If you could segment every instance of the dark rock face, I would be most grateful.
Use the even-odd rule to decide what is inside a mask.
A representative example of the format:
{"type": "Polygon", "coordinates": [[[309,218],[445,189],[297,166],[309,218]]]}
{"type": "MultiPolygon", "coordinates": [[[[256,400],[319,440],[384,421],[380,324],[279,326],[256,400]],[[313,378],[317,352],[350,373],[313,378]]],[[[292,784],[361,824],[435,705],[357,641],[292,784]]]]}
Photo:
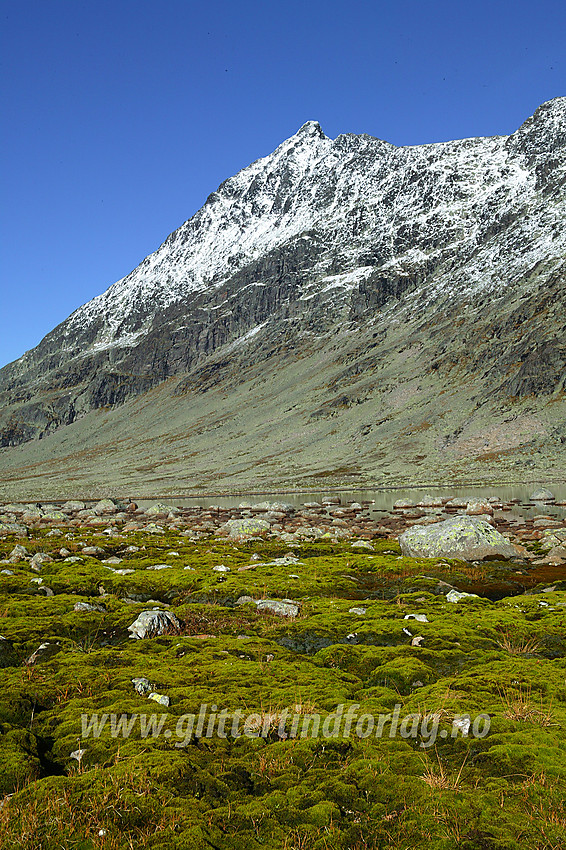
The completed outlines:
{"type": "Polygon", "coordinates": [[[486,392],[502,399],[549,396],[566,392],[566,362],[564,306],[566,97],[542,105],[513,135],[401,148],[368,136],[343,135],[330,141],[315,122],[309,122],[274,152],[223,183],[200,210],[128,276],[69,317],[25,356],[0,370],[0,447],[14,446],[44,436],[83,417],[92,409],[113,408],[173,377],[178,395],[236,381],[243,366],[306,355],[316,340],[327,337],[337,360],[342,339],[364,334],[357,351],[349,348],[341,377],[329,381],[330,396],[313,414],[315,419],[365,401],[367,397],[347,390],[351,381],[377,368],[391,353],[387,340],[392,323],[406,325],[407,364],[413,377],[419,346],[427,349],[420,373],[463,382],[468,374],[485,382],[486,392]]]}
{"type": "Polygon", "coordinates": [[[548,395],[558,391],[566,392],[566,347],[553,340],[535,346],[533,349],[524,353],[524,359],[516,374],[507,385],[511,396],[548,395]]]}
{"type": "Polygon", "coordinates": [[[19,662],[17,655],[14,649],[12,641],[7,639],[0,635],[0,668],[4,668],[12,666],[17,666],[19,662]]]}

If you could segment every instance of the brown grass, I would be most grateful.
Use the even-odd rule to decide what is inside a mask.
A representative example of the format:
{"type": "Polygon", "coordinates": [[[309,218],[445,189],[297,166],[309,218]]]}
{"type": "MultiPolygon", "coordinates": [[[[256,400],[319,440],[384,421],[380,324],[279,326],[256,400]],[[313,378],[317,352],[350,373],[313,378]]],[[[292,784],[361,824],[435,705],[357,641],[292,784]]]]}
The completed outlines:
{"type": "Polygon", "coordinates": [[[464,758],[457,774],[453,775],[444,765],[441,761],[435,747],[436,763],[427,760],[423,760],[425,773],[420,777],[432,790],[459,790],[461,783],[462,773],[469,754],[467,752],[464,758]]]}
{"type": "Polygon", "coordinates": [[[513,656],[532,655],[536,655],[541,646],[541,642],[535,638],[524,638],[515,636],[509,631],[500,631],[500,639],[497,641],[499,646],[513,656]]]}
{"type": "Polygon", "coordinates": [[[524,689],[520,686],[515,692],[509,688],[505,690],[500,690],[499,694],[504,710],[504,717],[517,722],[526,722],[533,723],[542,727],[557,725],[550,704],[547,708],[543,703],[542,693],[539,697],[537,702],[532,697],[532,691],[530,685],[524,689]]]}

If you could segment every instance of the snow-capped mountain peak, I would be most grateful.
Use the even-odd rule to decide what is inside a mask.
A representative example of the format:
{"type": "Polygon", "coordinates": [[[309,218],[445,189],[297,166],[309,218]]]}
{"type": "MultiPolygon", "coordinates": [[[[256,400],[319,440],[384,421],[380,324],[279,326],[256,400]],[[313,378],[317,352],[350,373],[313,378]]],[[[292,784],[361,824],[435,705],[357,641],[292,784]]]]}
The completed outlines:
{"type": "MultiPolygon", "coordinates": [[[[533,318],[529,333],[512,342],[513,325],[499,317],[515,303],[540,296],[540,315],[554,315],[558,281],[563,280],[565,259],[566,97],[544,103],[513,135],[399,147],[368,135],[342,134],[331,140],[316,121],[308,121],[274,150],[223,182],[200,209],[127,276],[75,312],[30,352],[0,371],[0,388],[5,410],[0,419],[5,446],[47,432],[101,405],[113,406],[170,377],[191,375],[219,356],[245,365],[257,350],[270,357],[282,348],[297,355],[328,338],[338,347],[360,334],[378,335],[383,328],[414,327],[422,317],[424,338],[447,315],[467,315],[479,304],[485,304],[487,335],[507,343],[497,356],[495,385],[510,387],[519,395],[535,384],[527,346],[535,327],[548,343],[540,349],[552,365],[552,378],[544,379],[545,388],[560,385],[560,350],[553,341],[566,331],[557,317],[540,326],[533,318]]],[[[435,337],[434,350],[447,352],[456,344],[447,327],[435,337]]]]}

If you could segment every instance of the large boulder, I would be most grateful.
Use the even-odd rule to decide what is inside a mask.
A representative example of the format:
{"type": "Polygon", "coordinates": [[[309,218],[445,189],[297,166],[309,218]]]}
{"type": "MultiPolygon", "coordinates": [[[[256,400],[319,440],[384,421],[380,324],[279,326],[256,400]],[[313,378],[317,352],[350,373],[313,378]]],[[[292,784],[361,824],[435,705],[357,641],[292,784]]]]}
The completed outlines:
{"type": "Polygon", "coordinates": [[[533,492],[530,496],[530,500],[535,502],[539,501],[544,502],[550,502],[555,501],[555,496],[551,491],[546,488],[539,488],[533,492]]]}
{"type": "Polygon", "coordinates": [[[75,500],[69,500],[62,505],[61,510],[66,513],[71,513],[80,511],[85,510],[86,506],[84,502],[75,500]]]}
{"type": "Polygon", "coordinates": [[[98,501],[93,510],[96,515],[111,514],[117,512],[118,509],[115,503],[112,499],[105,498],[98,501]]]}
{"type": "Polygon", "coordinates": [[[522,551],[502,535],[485,520],[479,517],[459,515],[430,526],[415,525],[399,536],[399,542],[403,555],[414,557],[432,557],[455,558],[468,561],[477,560],[522,557],[522,551]]]}

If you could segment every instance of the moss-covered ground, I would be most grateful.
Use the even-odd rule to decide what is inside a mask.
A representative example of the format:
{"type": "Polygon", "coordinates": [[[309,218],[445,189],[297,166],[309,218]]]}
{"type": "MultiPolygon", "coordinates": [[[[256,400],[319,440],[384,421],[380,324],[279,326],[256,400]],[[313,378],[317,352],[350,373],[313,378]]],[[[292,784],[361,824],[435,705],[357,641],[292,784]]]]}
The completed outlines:
{"type": "Polygon", "coordinates": [[[39,849],[189,848],[314,850],[380,848],[427,850],[557,850],[566,846],[566,591],[558,590],[492,599],[472,597],[448,603],[442,580],[465,590],[497,580],[499,566],[403,558],[394,540],[373,541],[374,552],[351,549],[351,541],[295,545],[257,541],[237,543],[212,537],[196,542],[177,532],[107,536],[80,527],[67,534],[0,541],[0,558],[8,558],[16,542],[54,557],[36,572],[27,560],[2,565],[13,575],[0,574],[0,632],[6,643],[0,674],[0,847],[39,849]],[[173,612],[182,625],[150,639],[132,640],[127,629],[140,612],[154,608],[173,612]],[[253,601],[234,604],[242,597],[296,600],[300,612],[293,619],[257,609],[253,601]],[[131,680],[145,676],[153,692],[170,697],[168,708],[137,692],[131,680]],[[339,710],[354,718],[348,736],[330,722],[339,710]],[[205,735],[211,714],[224,714],[224,734],[205,735]],[[465,736],[454,721],[465,714],[473,725],[465,736]],[[189,725],[206,704],[205,726],[189,725]],[[75,611],[77,602],[89,602],[102,610],[75,611]],[[85,545],[104,548],[97,556],[81,554],[85,545]],[[381,734],[371,729],[366,714],[382,722],[381,734]],[[45,642],[50,646],[32,662],[29,657],[45,642]],[[235,728],[237,712],[248,719],[235,728]],[[396,710],[400,720],[396,731],[391,729],[396,710]],[[114,555],[121,563],[102,563],[114,555]]]}

